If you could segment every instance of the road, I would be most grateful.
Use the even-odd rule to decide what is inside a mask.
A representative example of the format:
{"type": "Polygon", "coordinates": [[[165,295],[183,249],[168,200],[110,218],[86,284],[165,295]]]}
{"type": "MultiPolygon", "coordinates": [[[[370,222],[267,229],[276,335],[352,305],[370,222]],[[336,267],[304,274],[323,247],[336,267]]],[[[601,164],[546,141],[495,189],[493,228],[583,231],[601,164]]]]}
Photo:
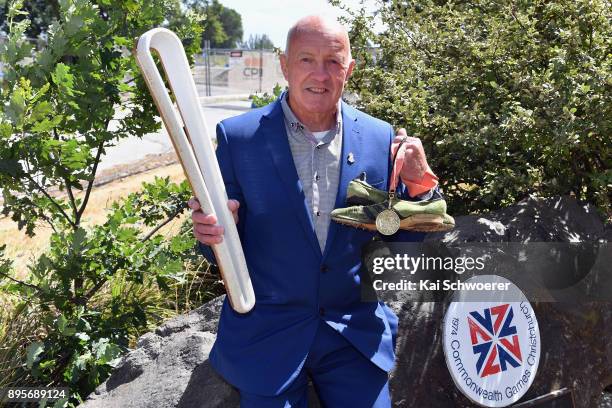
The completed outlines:
{"type": "MultiPolygon", "coordinates": [[[[148,134],[142,138],[132,137],[121,139],[117,145],[107,148],[106,153],[102,158],[99,167],[99,171],[121,164],[128,164],[140,160],[148,154],[157,154],[166,153],[174,148],[164,127],[163,126],[160,132],[148,134]]],[[[231,101],[206,105],[202,107],[209,132],[211,137],[215,138],[215,129],[218,122],[229,117],[238,115],[249,110],[251,105],[251,101],[231,101]]],[[[110,129],[113,130],[119,124],[111,122],[110,129]]]]}

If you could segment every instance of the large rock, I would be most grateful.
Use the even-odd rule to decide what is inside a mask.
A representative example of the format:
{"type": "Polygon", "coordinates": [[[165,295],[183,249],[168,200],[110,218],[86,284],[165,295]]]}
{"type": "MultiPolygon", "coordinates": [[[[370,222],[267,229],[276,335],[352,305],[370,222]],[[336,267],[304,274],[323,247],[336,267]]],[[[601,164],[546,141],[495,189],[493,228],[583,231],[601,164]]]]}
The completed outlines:
{"type": "Polygon", "coordinates": [[[238,406],[238,394],[233,388],[222,380],[211,368],[208,361],[208,355],[216,337],[216,326],[223,299],[218,298],[189,313],[175,318],[158,328],[154,333],[147,333],[140,338],[136,349],[127,354],[106,382],[95,391],[82,406],[106,408],[117,407],[218,407],[238,406]]]}
{"type": "MultiPolygon", "coordinates": [[[[604,388],[612,383],[612,309],[607,302],[576,302],[571,303],[543,302],[533,304],[541,332],[542,352],[539,367],[534,383],[522,400],[527,400],[566,387],[572,389],[577,407],[609,406],[609,400],[602,395],[604,388]]],[[[594,207],[580,204],[572,199],[564,197],[544,200],[529,199],[493,214],[458,217],[456,229],[445,234],[428,234],[426,241],[442,241],[448,244],[470,242],[580,242],[592,241],[609,242],[611,228],[606,228],[594,207]]],[[[449,302],[415,302],[410,301],[392,304],[401,321],[398,335],[397,362],[391,377],[391,387],[397,406],[468,407],[474,406],[454,387],[444,360],[440,327],[449,302]]]]}
{"type": "MultiPolygon", "coordinates": [[[[207,357],[215,337],[222,298],[218,298],[188,314],[174,318],[156,330],[141,337],[135,350],[127,354],[108,380],[89,396],[83,407],[237,407],[239,399],[236,390],[226,383],[211,369],[207,357]]],[[[537,303],[533,305],[539,322],[542,344],[542,354],[536,379],[523,401],[565,387],[573,389],[576,407],[611,407],[610,394],[602,394],[603,389],[612,383],[612,310],[609,303],[588,303],[537,303]]],[[[391,305],[400,317],[396,366],[391,375],[391,390],[395,407],[462,407],[473,406],[455,387],[446,367],[441,342],[441,323],[447,306],[446,302],[417,302],[411,300],[395,302],[391,305]]],[[[571,198],[529,199],[498,212],[479,216],[457,217],[457,229],[445,234],[430,234],[426,240],[440,240],[451,243],[466,242],[546,242],[609,241],[612,236],[610,228],[606,228],[593,207],[581,205],[571,198]]],[[[319,406],[311,386],[311,407],[319,406]]]]}

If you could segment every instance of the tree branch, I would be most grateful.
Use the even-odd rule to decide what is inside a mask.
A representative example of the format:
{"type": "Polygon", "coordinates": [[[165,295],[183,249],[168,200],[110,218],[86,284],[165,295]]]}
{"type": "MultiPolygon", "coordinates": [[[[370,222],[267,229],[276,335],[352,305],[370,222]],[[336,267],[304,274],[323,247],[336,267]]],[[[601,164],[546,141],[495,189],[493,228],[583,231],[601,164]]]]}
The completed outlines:
{"type": "Polygon", "coordinates": [[[38,206],[34,204],[34,206],[40,209],[41,211],[41,217],[48,223],[55,233],[57,233],[57,230],[49,217],[46,216],[38,206]]]}
{"type": "MultiPolygon", "coordinates": [[[[75,219],[77,219],[77,213],[76,202],[71,188],[69,184],[68,179],[65,175],[62,175],[62,179],[63,179],[66,186],[66,189],[69,197],[69,201],[74,213],[75,219]]],[[[59,136],[57,132],[57,130],[54,126],[53,130],[54,136],[56,140],[59,140],[59,136]]],[[[78,226],[78,221],[76,223],[78,226]]],[[[59,168],[59,163],[58,166],[59,168]]],[[[61,167],[60,170],[61,172],[61,167]]]]}
{"type": "Polygon", "coordinates": [[[526,32],[528,31],[526,27],[521,23],[516,14],[514,8],[514,4],[513,2],[509,10],[514,20],[519,24],[522,29],[526,32]]]}
{"type": "Polygon", "coordinates": [[[93,295],[108,281],[107,279],[103,279],[99,281],[98,281],[94,286],[83,295],[84,301],[84,302],[88,302],[93,295]]]}
{"type": "MultiPolygon", "coordinates": [[[[38,209],[40,212],[40,217],[44,219],[49,225],[53,230],[54,232],[58,232],[52,221],[46,214],[45,216],[44,210],[38,205],[34,202],[32,200],[31,205],[38,209]]],[[[21,179],[18,179],[18,184],[22,187],[24,191],[26,191],[30,189],[21,179]]],[[[27,158],[26,157],[25,161],[28,168],[28,175],[30,171],[27,158]]]]}
{"type": "Polygon", "coordinates": [[[74,228],[77,228],[77,223],[76,225],[65,212],[61,206],[48,194],[46,190],[35,181],[31,175],[26,173],[26,178],[31,181],[30,182],[34,184],[35,187],[44,194],[46,198],[50,200],[53,205],[57,208],[66,219],[70,225],[74,228]]]}
{"type": "MultiPolygon", "coordinates": [[[[92,171],[85,195],[81,206],[77,212],[75,221],[77,225],[80,224],[80,220],[87,206],[94,183],[97,170],[100,160],[104,145],[104,140],[103,136],[99,143],[92,171]]],[[[74,297],[77,304],[85,305],[88,299],[77,296],[83,288],[84,280],[81,276],[74,279],[74,297]]],[[[104,127],[105,132],[108,128],[111,118],[106,123],[104,127]]]]}
{"type": "Polygon", "coordinates": [[[39,286],[25,282],[22,281],[14,278],[7,274],[3,272],[0,272],[0,276],[3,276],[12,281],[16,283],[36,290],[40,292],[44,292],[43,291],[39,286]]]}
{"type": "MultiPolygon", "coordinates": [[[[75,219],[77,218],[77,212],[76,203],[72,190],[70,186],[67,178],[63,176],[67,191],[69,197],[69,201],[74,213],[75,219]]],[[[78,221],[76,223],[78,226],[78,221]]]]}
{"type": "Polygon", "coordinates": [[[425,47],[418,43],[417,42],[409,31],[403,25],[399,25],[399,27],[410,40],[415,48],[425,52],[427,56],[433,59],[433,56],[431,52],[425,47]]]}
{"type": "MultiPolygon", "coordinates": [[[[158,225],[145,236],[140,242],[145,242],[149,239],[160,229],[178,216],[183,210],[186,206],[181,206],[168,218],[158,225]]],[[[92,296],[109,280],[107,279],[103,279],[99,281],[82,296],[81,299],[85,303],[89,301],[92,296]]]]}
{"type": "MultiPolygon", "coordinates": [[[[89,180],[87,188],[84,199],[81,206],[77,212],[76,223],[79,224],[82,214],[83,214],[89,199],[90,195],[94,182],[98,166],[102,152],[104,144],[104,140],[101,140],[98,146],[98,150],[96,156],[93,167],[90,180],[89,180]]],[[[106,126],[108,128],[108,121],[106,126]]]]}
{"type": "Polygon", "coordinates": [[[158,225],[149,232],[141,241],[141,242],[145,242],[153,236],[156,232],[175,218],[182,212],[185,207],[181,206],[168,218],[160,224],[158,225]]]}

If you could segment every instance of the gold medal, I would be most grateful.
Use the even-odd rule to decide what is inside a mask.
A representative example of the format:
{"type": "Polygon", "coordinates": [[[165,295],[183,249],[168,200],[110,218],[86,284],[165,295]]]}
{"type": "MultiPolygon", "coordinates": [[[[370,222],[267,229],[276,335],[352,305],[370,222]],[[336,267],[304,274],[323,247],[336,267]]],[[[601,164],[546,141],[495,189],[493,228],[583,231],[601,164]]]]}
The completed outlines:
{"type": "Polygon", "coordinates": [[[399,230],[400,226],[400,219],[396,212],[390,209],[385,209],[377,215],[375,224],[377,231],[384,235],[393,235],[399,230]]]}

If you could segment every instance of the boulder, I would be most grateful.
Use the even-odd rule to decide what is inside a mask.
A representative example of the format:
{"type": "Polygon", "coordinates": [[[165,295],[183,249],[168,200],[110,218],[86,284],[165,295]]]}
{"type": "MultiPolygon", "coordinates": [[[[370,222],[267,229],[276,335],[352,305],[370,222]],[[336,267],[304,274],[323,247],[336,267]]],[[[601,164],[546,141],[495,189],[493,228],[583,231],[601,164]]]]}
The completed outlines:
{"type": "MultiPolygon", "coordinates": [[[[99,386],[81,406],[86,408],[131,407],[196,407],[201,408],[224,407],[239,407],[238,393],[212,370],[207,358],[215,338],[217,321],[223,299],[220,297],[185,315],[179,316],[167,322],[152,333],[147,333],[139,339],[136,349],[127,354],[105,383],[99,386]]],[[[564,388],[572,389],[576,407],[612,407],[612,396],[603,390],[612,384],[612,307],[606,302],[576,303],[541,302],[533,304],[539,322],[542,345],[542,354],[536,379],[522,401],[564,388]]],[[[412,300],[396,300],[391,305],[401,319],[396,350],[397,364],[390,377],[392,398],[396,407],[463,407],[474,406],[456,388],[445,365],[441,339],[441,325],[448,302],[422,302],[412,300]]],[[[551,199],[527,199],[511,207],[489,214],[456,217],[457,229],[447,233],[428,234],[427,240],[453,243],[476,242],[572,242],[595,241],[608,242],[612,235],[610,226],[606,227],[593,207],[580,204],[569,196],[551,199]]],[[[319,406],[314,390],[310,386],[311,408],[319,406]]]]}
{"type": "Polygon", "coordinates": [[[128,353],[104,384],[99,386],[81,406],[86,407],[126,407],[219,407],[238,406],[238,393],[213,371],[208,362],[208,356],[216,336],[216,325],[223,299],[220,297],[185,315],[179,316],[167,322],[151,333],[147,333],[139,339],[135,350],[128,353]]]}

